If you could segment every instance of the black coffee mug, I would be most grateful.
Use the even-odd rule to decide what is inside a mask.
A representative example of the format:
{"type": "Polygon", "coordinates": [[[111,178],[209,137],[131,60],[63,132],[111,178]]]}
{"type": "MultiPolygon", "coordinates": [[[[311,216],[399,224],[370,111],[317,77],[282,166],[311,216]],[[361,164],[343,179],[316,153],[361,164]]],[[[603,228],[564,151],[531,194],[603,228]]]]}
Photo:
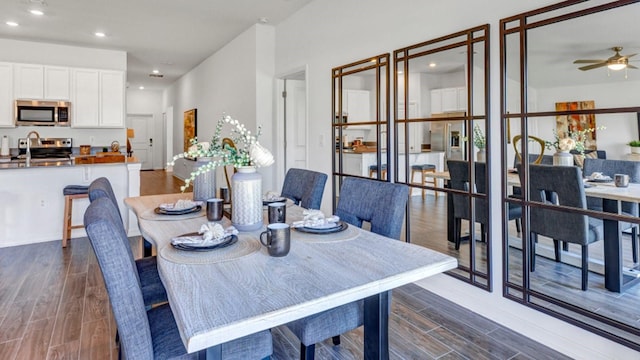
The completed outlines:
{"type": "Polygon", "coordinates": [[[282,202],[275,202],[277,203],[272,203],[268,205],[268,221],[271,225],[271,223],[285,223],[286,219],[286,203],[282,202]]]}
{"type": "Polygon", "coordinates": [[[260,240],[263,245],[267,247],[269,255],[275,257],[279,257],[286,256],[290,249],[290,227],[288,224],[280,223],[275,223],[267,225],[267,230],[260,234],[260,240]]]}
{"type": "Polygon", "coordinates": [[[223,199],[217,198],[212,198],[207,200],[206,204],[207,214],[207,221],[218,221],[222,220],[223,214],[223,199]]]}

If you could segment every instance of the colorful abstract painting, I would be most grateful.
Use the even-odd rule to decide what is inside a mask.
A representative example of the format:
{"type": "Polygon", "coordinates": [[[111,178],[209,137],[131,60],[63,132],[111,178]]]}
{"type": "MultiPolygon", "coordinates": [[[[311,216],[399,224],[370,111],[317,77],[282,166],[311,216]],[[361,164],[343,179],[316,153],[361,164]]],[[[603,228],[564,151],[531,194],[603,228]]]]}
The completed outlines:
{"type": "Polygon", "coordinates": [[[196,137],[197,121],[197,109],[192,109],[184,112],[184,135],[183,133],[184,139],[184,151],[186,152],[191,145],[190,140],[196,137]]]}
{"type": "MultiPolygon", "coordinates": [[[[556,130],[559,138],[566,137],[567,131],[576,132],[589,129],[596,129],[596,123],[595,114],[573,114],[569,115],[558,115],[556,118],[556,130]]],[[[569,111],[590,110],[595,108],[595,101],[573,101],[571,102],[560,102],[556,103],[556,111],[569,111]]],[[[597,149],[596,140],[596,132],[595,130],[586,134],[587,138],[585,141],[585,149],[589,150],[593,150],[597,149]]]]}

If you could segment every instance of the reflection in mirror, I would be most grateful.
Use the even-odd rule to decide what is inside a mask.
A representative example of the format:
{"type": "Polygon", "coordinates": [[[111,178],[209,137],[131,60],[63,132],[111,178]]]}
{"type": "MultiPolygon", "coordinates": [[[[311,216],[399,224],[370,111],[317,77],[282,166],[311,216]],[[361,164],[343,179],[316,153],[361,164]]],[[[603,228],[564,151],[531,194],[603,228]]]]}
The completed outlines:
{"type": "Polygon", "coordinates": [[[635,244],[638,235],[640,192],[640,157],[632,154],[628,143],[639,138],[638,122],[640,83],[640,65],[633,54],[640,52],[640,44],[636,35],[640,30],[636,15],[640,9],[640,3],[591,1],[576,3],[567,2],[551,11],[537,10],[501,21],[502,91],[503,164],[505,209],[521,205],[523,217],[521,232],[511,221],[503,221],[506,261],[504,278],[507,297],[570,321],[635,349],[640,349],[640,327],[637,321],[640,317],[640,272],[635,244]],[[631,183],[623,189],[615,187],[613,179],[616,173],[628,175],[631,183]]]}
{"type": "Polygon", "coordinates": [[[452,255],[458,259],[459,267],[449,274],[485,289],[490,289],[490,271],[488,258],[490,242],[486,201],[488,178],[486,174],[487,94],[488,79],[487,42],[489,25],[484,25],[394,51],[394,125],[396,147],[394,181],[408,184],[412,189],[406,238],[413,243],[452,255]],[[456,161],[460,178],[455,179],[447,161],[456,161]],[[469,165],[475,163],[479,170],[469,165]]]}
{"type": "Polygon", "coordinates": [[[334,210],[337,203],[336,197],[344,176],[353,176],[388,180],[387,169],[389,161],[388,145],[389,141],[388,133],[389,89],[389,54],[384,54],[342,66],[333,69],[333,107],[332,112],[334,116],[333,127],[335,139],[335,153],[333,165],[334,210]]]}

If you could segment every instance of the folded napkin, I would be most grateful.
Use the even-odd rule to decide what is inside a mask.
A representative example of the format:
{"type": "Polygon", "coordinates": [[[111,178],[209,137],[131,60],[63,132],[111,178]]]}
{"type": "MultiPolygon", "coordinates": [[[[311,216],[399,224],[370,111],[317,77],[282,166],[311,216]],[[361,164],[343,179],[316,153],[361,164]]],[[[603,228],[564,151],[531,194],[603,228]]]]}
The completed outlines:
{"type": "Polygon", "coordinates": [[[202,225],[199,232],[200,235],[195,236],[181,236],[172,238],[171,243],[175,245],[179,244],[183,244],[201,246],[207,246],[219,244],[226,240],[229,235],[237,235],[238,231],[235,227],[231,226],[225,229],[220,224],[214,223],[208,223],[202,225]]]}
{"type": "Polygon", "coordinates": [[[283,198],[279,193],[272,191],[268,191],[263,197],[263,201],[271,201],[280,200],[283,198]]]}
{"type": "Polygon", "coordinates": [[[198,205],[198,203],[191,200],[185,199],[181,199],[177,201],[175,202],[177,203],[164,203],[159,205],[160,208],[164,210],[178,210],[189,209],[193,208],[198,205]]]}
{"type": "Polygon", "coordinates": [[[604,173],[598,172],[593,172],[588,178],[591,180],[607,180],[611,179],[609,176],[605,175],[602,174],[604,173]]]}
{"type": "Polygon", "coordinates": [[[318,210],[309,209],[303,211],[303,215],[305,215],[302,221],[296,221],[292,223],[292,227],[301,227],[322,228],[327,227],[327,228],[336,226],[339,220],[339,216],[333,215],[327,218],[322,211],[318,210]]]}

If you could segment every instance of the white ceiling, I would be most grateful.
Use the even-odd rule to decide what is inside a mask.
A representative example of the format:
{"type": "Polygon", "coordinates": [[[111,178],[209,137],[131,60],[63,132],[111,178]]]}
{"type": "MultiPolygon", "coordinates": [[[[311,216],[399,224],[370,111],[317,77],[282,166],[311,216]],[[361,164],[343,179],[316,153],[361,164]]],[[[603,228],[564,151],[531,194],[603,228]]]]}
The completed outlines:
{"type": "Polygon", "coordinates": [[[162,0],[1,0],[0,5],[0,37],[19,40],[36,41],[126,51],[128,72],[127,77],[129,85],[135,87],[142,85],[149,89],[160,89],[169,85],[241,33],[265,17],[268,24],[275,25],[311,1],[307,0],[196,0],[183,1],[162,0]],[[148,77],[153,69],[158,69],[164,77],[160,78],[148,77]],[[33,16],[29,9],[40,9],[45,12],[45,16],[33,16]],[[108,37],[98,38],[93,35],[97,31],[105,32],[108,37]],[[8,21],[14,21],[20,24],[17,28],[4,25],[8,21]]]}

